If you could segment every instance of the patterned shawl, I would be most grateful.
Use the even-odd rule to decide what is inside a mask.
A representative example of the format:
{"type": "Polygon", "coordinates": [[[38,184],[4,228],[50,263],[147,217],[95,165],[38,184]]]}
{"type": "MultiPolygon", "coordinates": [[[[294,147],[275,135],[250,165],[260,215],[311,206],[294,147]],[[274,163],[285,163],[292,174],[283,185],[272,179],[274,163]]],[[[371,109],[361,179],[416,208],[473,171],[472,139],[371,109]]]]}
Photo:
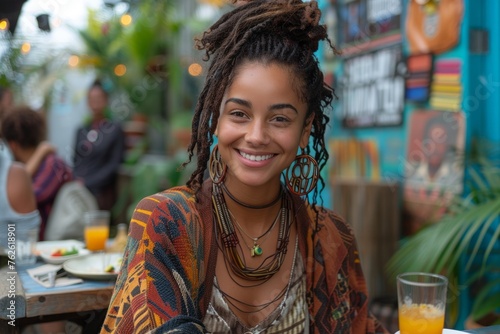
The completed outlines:
{"type": "MultiPolygon", "coordinates": [[[[129,238],[120,272],[101,333],[204,333],[202,321],[211,296],[217,253],[212,212],[211,192],[212,186],[211,181],[206,181],[197,201],[192,190],[186,187],[177,187],[145,198],[137,205],[130,223],[129,238]]],[[[349,226],[330,210],[320,210],[317,228],[315,222],[315,212],[299,197],[293,196],[295,218],[298,224],[299,248],[305,264],[307,279],[307,298],[311,322],[311,333],[389,333],[368,312],[368,296],[353,233],[349,226]]]]}

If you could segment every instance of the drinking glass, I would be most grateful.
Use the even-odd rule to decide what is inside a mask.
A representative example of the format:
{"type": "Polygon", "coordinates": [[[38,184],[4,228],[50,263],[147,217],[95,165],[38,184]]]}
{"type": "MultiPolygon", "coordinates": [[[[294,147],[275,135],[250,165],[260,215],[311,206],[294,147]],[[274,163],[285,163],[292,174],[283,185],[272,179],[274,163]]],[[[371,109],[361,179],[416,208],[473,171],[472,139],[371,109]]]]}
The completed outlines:
{"type": "Polygon", "coordinates": [[[426,273],[404,273],[397,276],[398,311],[400,334],[441,334],[443,330],[444,326],[446,298],[448,279],[441,275],[426,273]]]}
{"type": "Polygon", "coordinates": [[[101,251],[105,250],[107,240],[109,236],[109,229],[110,211],[98,210],[96,211],[91,211],[84,214],[85,227],[84,228],[84,237],[86,246],[88,250],[93,251],[101,251]]]}
{"type": "Polygon", "coordinates": [[[39,230],[35,229],[25,230],[19,229],[16,233],[16,264],[32,264],[36,262],[37,257],[35,252],[38,239],[39,230]]]}

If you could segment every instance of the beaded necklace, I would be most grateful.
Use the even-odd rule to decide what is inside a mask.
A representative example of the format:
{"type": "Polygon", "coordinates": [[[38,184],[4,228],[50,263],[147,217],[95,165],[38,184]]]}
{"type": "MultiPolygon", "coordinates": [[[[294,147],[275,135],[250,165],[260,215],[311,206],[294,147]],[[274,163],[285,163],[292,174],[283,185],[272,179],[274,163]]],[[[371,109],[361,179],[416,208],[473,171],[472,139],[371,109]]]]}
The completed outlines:
{"type": "Polygon", "coordinates": [[[253,246],[248,246],[244,239],[243,241],[245,245],[250,251],[252,257],[256,256],[260,256],[264,253],[261,246],[269,236],[269,232],[274,228],[280,217],[280,211],[271,225],[263,234],[258,237],[253,237],[246,233],[246,232],[242,227],[229,209],[228,211],[238,230],[253,241],[253,246]],[[260,238],[262,240],[259,242],[260,238]]]}
{"type": "Polygon", "coordinates": [[[291,214],[292,208],[292,204],[287,190],[283,192],[281,207],[279,214],[280,220],[276,252],[264,259],[260,265],[256,267],[248,267],[238,251],[239,245],[239,240],[229,211],[220,186],[214,183],[213,188],[212,198],[214,213],[214,218],[217,224],[217,229],[220,234],[220,239],[222,243],[221,248],[226,263],[231,269],[233,273],[241,278],[252,281],[258,281],[267,280],[273,276],[280,268],[285,258],[293,219],[291,214]]]}

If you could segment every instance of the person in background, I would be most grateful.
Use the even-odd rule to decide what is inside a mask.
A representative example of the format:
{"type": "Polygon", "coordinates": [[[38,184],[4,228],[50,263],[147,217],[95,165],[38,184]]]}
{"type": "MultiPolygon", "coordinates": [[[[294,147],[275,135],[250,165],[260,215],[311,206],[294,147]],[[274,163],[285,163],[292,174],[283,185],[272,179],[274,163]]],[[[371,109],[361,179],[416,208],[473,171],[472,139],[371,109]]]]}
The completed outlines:
{"type": "MultiPolygon", "coordinates": [[[[11,89],[7,87],[0,86],[0,123],[1,125],[1,120],[5,111],[13,105],[13,95],[11,89]]],[[[11,153],[5,143],[4,143],[0,137],[0,159],[7,160],[13,160],[11,153]]]]}
{"type": "MultiPolygon", "coordinates": [[[[0,253],[4,253],[8,246],[8,229],[10,224],[15,225],[16,231],[38,229],[41,221],[40,215],[37,209],[36,201],[33,190],[31,179],[23,164],[5,158],[8,154],[4,154],[8,147],[2,141],[2,133],[0,128],[0,253]]],[[[0,118],[0,125],[2,120],[0,118]]]]}
{"type": "Polygon", "coordinates": [[[40,241],[44,240],[44,235],[46,224],[58,192],[65,183],[73,180],[73,174],[71,168],[65,163],[63,159],[56,155],[55,150],[46,140],[46,134],[47,130],[46,126],[45,119],[40,112],[35,111],[27,106],[21,105],[9,109],[4,115],[1,126],[1,130],[4,139],[7,143],[16,161],[24,163],[28,172],[32,179],[33,189],[36,199],[38,210],[41,216],[41,223],[39,237],[40,241]]]}
{"type": "Polygon", "coordinates": [[[212,60],[193,116],[191,141],[188,147],[189,157],[197,156],[197,167],[185,185],[146,197],[138,204],[130,222],[129,238],[120,272],[101,333],[365,333],[388,333],[368,311],[369,298],[353,231],[344,220],[318,203],[325,184],[320,172],[329,158],[324,136],[329,118],[326,114],[334,97],[333,89],[326,84],[315,55],[320,41],[333,49],[325,26],[319,24],[321,14],[316,1],[247,0],[224,15],[203,34],[197,45],[212,60]],[[211,178],[204,178],[207,167],[211,178]]]}
{"type": "Polygon", "coordinates": [[[89,107],[91,111],[91,117],[83,126],[78,128],[76,138],[73,161],[73,170],[76,177],[82,179],[84,183],[96,198],[100,209],[105,210],[110,210],[115,203],[117,196],[117,188],[118,170],[124,158],[125,148],[125,137],[124,132],[120,123],[111,120],[108,108],[108,94],[104,89],[100,81],[96,80],[89,89],[87,98],[89,107]]]}

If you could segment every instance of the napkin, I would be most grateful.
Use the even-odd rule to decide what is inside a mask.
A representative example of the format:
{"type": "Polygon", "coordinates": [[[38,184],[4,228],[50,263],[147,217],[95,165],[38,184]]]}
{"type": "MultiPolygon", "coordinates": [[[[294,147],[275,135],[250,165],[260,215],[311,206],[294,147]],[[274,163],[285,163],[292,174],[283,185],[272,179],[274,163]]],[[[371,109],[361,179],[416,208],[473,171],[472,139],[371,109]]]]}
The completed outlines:
{"type": "Polygon", "coordinates": [[[41,285],[47,288],[56,287],[60,287],[72,285],[81,283],[84,281],[80,278],[66,277],[57,277],[56,275],[58,271],[62,269],[62,265],[45,264],[35,268],[27,269],[27,271],[31,278],[41,285]],[[49,275],[55,276],[54,285],[53,286],[50,278],[49,280],[49,275]]]}

